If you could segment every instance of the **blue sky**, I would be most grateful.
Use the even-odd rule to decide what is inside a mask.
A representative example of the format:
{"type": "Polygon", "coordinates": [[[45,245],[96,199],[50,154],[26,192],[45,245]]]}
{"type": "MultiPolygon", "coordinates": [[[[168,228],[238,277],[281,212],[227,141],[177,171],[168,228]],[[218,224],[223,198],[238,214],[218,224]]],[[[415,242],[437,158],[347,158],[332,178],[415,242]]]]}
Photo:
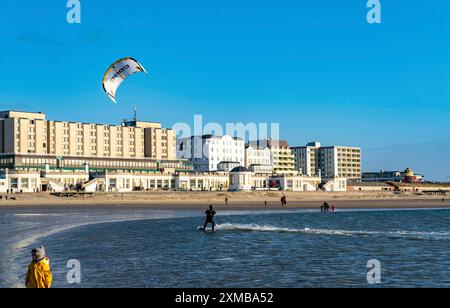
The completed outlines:
{"type": "Polygon", "coordinates": [[[263,0],[191,1],[174,0],[162,1],[82,1],[82,25],[71,25],[66,22],[66,0],[49,1],[2,1],[0,5],[0,28],[2,32],[0,67],[0,109],[15,109],[47,112],[49,118],[89,122],[119,123],[122,118],[129,117],[136,105],[141,119],[159,121],[167,127],[179,122],[192,123],[194,114],[202,114],[205,122],[280,122],[281,136],[292,145],[302,145],[311,140],[319,140],[327,144],[362,146],[364,155],[364,170],[401,169],[410,166],[430,179],[450,180],[450,2],[441,0],[419,1],[382,0],[382,22],[379,26],[366,23],[366,0],[272,1],[263,0]],[[111,104],[102,91],[101,82],[104,71],[114,60],[127,56],[136,57],[150,71],[149,75],[133,76],[118,90],[118,105],[111,104]]]}

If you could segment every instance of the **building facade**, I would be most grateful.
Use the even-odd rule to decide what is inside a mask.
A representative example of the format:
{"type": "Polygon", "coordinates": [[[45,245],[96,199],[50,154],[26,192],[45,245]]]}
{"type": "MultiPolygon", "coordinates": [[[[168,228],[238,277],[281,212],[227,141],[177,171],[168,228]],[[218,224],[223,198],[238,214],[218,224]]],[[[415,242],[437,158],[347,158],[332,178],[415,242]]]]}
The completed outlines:
{"type": "Polygon", "coordinates": [[[321,176],[327,178],[343,177],[352,180],[361,180],[362,176],[361,149],[356,147],[331,146],[329,147],[324,147],[319,149],[319,164],[321,171],[321,176]]]}
{"type": "Polygon", "coordinates": [[[362,181],[365,182],[419,182],[423,181],[424,176],[420,174],[416,174],[411,168],[408,168],[404,171],[386,171],[382,170],[378,172],[364,172],[362,175],[362,181]]]}
{"type": "Polygon", "coordinates": [[[295,168],[304,175],[309,176],[317,176],[327,178],[344,177],[350,180],[361,180],[362,176],[361,149],[357,147],[333,146],[322,147],[319,142],[311,142],[305,146],[292,148],[295,159],[295,168]]]}
{"type": "Polygon", "coordinates": [[[248,168],[255,172],[273,173],[272,154],[271,150],[267,146],[263,147],[258,146],[257,144],[252,144],[250,143],[246,145],[245,154],[245,163],[244,167],[248,168]]]}
{"type": "Polygon", "coordinates": [[[291,149],[286,141],[282,140],[275,140],[270,139],[266,140],[251,141],[249,144],[259,148],[266,148],[270,149],[271,155],[271,161],[272,165],[273,173],[278,174],[288,174],[295,175],[299,173],[295,168],[294,156],[291,149]]]}
{"type": "Polygon", "coordinates": [[[293,153],[294,157],[295,165],[295,169],[299,171],[300,174],[308,176],[320,176],[319,168],[319,150],[322,145],[318,142],[312,142],[307,144],[307,146],[297,147],[292,147],[291,149],[293,153]]]}
{"type": "MultiPolygon", "coordinates": [[[[30,192],[47,191],[60,192],[74,190],[82,190],[88,192],[122,192],[163,189],[184,190],[266,190],[290,190],[297,191],[316,190],[321,181],[319,176],[299,176],[294,164],[294,156],[286,141],[267,140],[249,144],[246,151],[244,140],[228,136],[217,136],[207,135],[176,140],[174,130],[162,128],[160,123],[137,121],[125,121],[120,125],[111,125],[47,120],[44,113],[5,111],[0,113],[0,192],[30,192]]],[[[345,180],[344,175],[355,174],[343,169],[343,164],[348,159],[358,159],[353,147],[349,150],[333,147],[333,151],[321,151],[318,159],[321,164],[328,161],[330,155],[336,158],[329,167],[332,172],[324,174],[330,181],[345,180]]],[[[343,185],[334,183],[329,185],[330,189],[342,189],[343,185]]]]}
{"type": "MultiPolygon", "coordinates": [[[[227,135],[223,136],[204,135],[202,136],[194,136],[187,138],[177,140],[177,159],[188,159],[192,164],[194,172],[213,172],[218,170],[219,163],[221,167],[228,165],[232,168],[238,164],[243,166],[245,162],[245,145],[243,139],[232,137],[227,135]]],[[[223,171],[231,171],[229,170],[220,170],[223,171]]]]}
{"type": "Polygon", "coordinates": [[[230,172],[229,191],[253,191],[264,190],[287,191],[303,192],[312,191],[318,191],[322,187],[321,191],[336,192],[347,191],[347,179],[343,178],[335,178],[324,181],[318,177],[309,177],[297,175],[291,175],[287,174],[279,175],[274,174],[270,175],[256,174],[250,170],[244,167],[237,167],[230,172]]]}
{"type": "Polygon", "coordinates": [[[144,122],[124,123],[120,125],[112,125],[90,124],[77,122],[57,121],[46,120],[45,114],[28,112],[5,111],[0,113],[0,168],[19,169],[34,169],[43,170],[49,168],[54,168],[70,170],[83,170],[87,167],[100,170],[104,169],[113,170],[141,170],[158,171],[186,170],[190,168],[188,163],[175,159],[175,133],[171,130],[162,128],[159,123],[144,122]]]}
{"type": "Polygon", "coordinates": [[[158,160],[176,160],[176,134],[172,129],[162,128],[161,123],[149,122],[138,121],[134,121],[128,121],[124,122],[124,126],[128,127],[132,127],[139,128],[144,130],[144,156],[150,158],[158,160]]]}
{"type": "Polygon", "coordinates": [[[6,111],[0,113],[0,134],[2,138],[0,145],[0,153],[11,153],[64,156],[104,157],[117,158],[147,158],[171,160],[175,159],[175,133],[170,129],[161,128],[161,123],[131,121],[118,125],[89,124],[77,122],[57,121],[50,121],[45,119],[45,114],[41,113],[6,111]]]}
{"type": "Polygon", "coordinates": [[[144,129],[137,127],[133,127],[79,123],[62,121],[50,121],[45,119],[45,114],[41,113],[6,111],[0,113],[0,134],[2,137],[0,148],[0,153],[9,153],[62,156],[97,157],[132,158],[145,158],[144,145],[144,129]]]}

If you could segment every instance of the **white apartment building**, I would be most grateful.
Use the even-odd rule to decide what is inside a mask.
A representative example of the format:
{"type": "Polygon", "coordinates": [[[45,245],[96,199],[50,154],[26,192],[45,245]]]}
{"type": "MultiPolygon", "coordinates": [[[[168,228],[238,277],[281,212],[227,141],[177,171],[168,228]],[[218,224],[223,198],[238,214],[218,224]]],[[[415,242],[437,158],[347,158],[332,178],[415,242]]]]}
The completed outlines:
{"type": "Polygon", "coordinates": [[[181,159],[187,159],[192,163],[194,172],[214,172],[218,170],[218,165],[234,167],[237,163],[242,166],[245,164],[245,144],[243,140],[239,138],[232,137],[228,135],[222,136],[204,135],[202,136],[193,136],[189,138],[179,139],[177,141],[177,157],[181,159]]]}
{"type": "Polygon", "coordinates": [[[245,167],[254,170],[266,170],[264,171],[272,173],[273,168],[272,165],[272,153],[269,147],[265,146],[260,146],[254,143],[250,143],[246,145],[245,154],[245,167]]]}
{"type": "Polygon", "coordinates": [[[300,171],[303,175],[310,176],[317,176],[325,178],[345,177],[345,178],[353,180],[361,180],[362,175],[361,168],[361,149],[357,147],[333,146],[322,147],[319,142],[311,142],[307,146],[299,147],[293,147],[292,149],[295,159],[295,168],[300,171]]]}
{"type": "Polygon", "coordinates": [[[250,144],[254,144],[261,148],[268,148],[271,152],[271,161],[273,173],[278,174],[284,174],[297,175],[298,171],[295,168],[294,161],[294,157],[290,148],[287,142],[283,140],[278,140],[266,139],[264,140],[250,141],[250,144]]]}
{"type": "Polygon", "coordinates": [[[291,149],[294,156],[295,164],[295,169],[298,170],[301,175],[310,176],[320,176],[319,168],[318,164],[319,150],[321,146],[320,142],[312,142],[307,144],[307,146],[297,147],[292,147],[291,149]]]}
{"type": "Polygon", "coordinates": [[[331,147],[325,147],[320,149],[319,161],[322,171],[322,177],[329,178],[340,177],[344,177],[348,179],[357,180],[361,180],[362,176],[361,165],[361,149],[356,147],[329,146],[331,147]]]}

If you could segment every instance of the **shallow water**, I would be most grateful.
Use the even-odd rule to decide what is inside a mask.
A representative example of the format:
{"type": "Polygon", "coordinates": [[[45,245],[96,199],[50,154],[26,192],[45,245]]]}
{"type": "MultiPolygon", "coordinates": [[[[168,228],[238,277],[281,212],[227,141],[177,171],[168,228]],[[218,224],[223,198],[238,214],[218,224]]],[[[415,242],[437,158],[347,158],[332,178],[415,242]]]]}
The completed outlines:
{"type": "Polygon", "coordinates": [[[21,286],[24,272],[29,261],[29,250],[37,244],[45,245],[52,262],[55,287],[339,287],[369,287],[366,277],[368,259],[378,259],[381,263],[381,287],[450,287],[450,210],[350,211],[322,214],[316,211],[308,211],[252,213],[220,213],[216,220],[217,224],[217,233],[204,233],[196,230],[202,223],[201,212],[185,211],[123,210],[119,209],[97,210],[78,209],[70,212],[63,210],[46,210],[41,213],[13,211],[0,211],[0,232],[7,235],[0,240],[0,287],[21,286]],[[73,286],[67,283],[67,262],[72,258],[81,262],[81,284],[73,286]]]}

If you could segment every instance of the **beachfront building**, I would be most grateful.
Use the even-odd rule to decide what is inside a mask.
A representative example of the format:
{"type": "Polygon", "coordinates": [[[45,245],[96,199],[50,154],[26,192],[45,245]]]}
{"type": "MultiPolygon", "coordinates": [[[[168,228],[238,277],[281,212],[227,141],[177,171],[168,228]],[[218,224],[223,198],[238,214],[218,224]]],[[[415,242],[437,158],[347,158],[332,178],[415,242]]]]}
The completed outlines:
{"type": "Polygon", "coordinates": [[[319,163],[321,171],[321,176],[325,178],[334,178],[341,177],[346,178],[349,180],[361,180],[362,176],[361,163],[361,149],[357,147],[330,146],[320,148],[319,153],[319,163]]]}
{"type": "Polygon", "coordinates": [[[263,146],[265,147],[260,146],[256,143],[247,143],[245,151],[245,167],[257,173],[273,173],[272,156],[272,152],[268,146],[263,146]]]}
{"type": "Polygon", "coordinates": [[[229,175],[230,179],[230,185],[229,190],[232,191],[249,191],[253,190],[254,187],[252,179],[253,173],[248,169],[246,167],[240,166],[241,167],[237,167],[230,171],[229,175]]]}
{"type": "Polygon", "coordinates": [[[271,155],[271,162],[274,174],[288,174],[295,175],[299,172],[295,170],[294,157],[290,148],[287,142],[283,140],[264,139],[266,140],[250,141],[249,144],[260,149],[264,149],[266,148],[270,149],[271,155]]]}
{"type": "Polygon", "coordinates": [[[244,142],[241,138],[232,137],[228,135],[222,136],[205,135],[201,136],[194,136],[177,140],[177,159],[188,159],[192,165],[194,172],[213,172],[218,171],[219,163],[222,170],[228,172],[237,165],[243,166],[245,162],[245,147],[244,142]],[[225,165],[230,167],[226,170],[222,169],[225,165]]]}
{"type": "Polygon", "coordinates": [[[35,171],[19,170],[14,170],[2,169],[0,172],[0,193],[12,192],[16,192],[21,191],[26,193],[30,193],[39,191],[41,184],[41,178],[40,173],[35,171]]]}
{"type": "Polygon", "coordinates": [[[323,190],[321,191],[336,192],[347,191],[347,180],[344,178],[339,178],[329,179],[325,181],[318,177],[310,177],[297,175],[283,174],[284,175],[269,174],[265,175],[261,174],[256,174],[250,170],[244,167],[237,167],[230,172],[230,182],[229,191],[258,191],[263,190],[286,191],[302,192],[323,190]]]}
{"type": "Polygon", "coordinates": [[[240,162],[228,161],[221,161],[217,166],[217,171],[222,172],[228,172],[233,169],[237,167],[241,166],[241,164],[240,162]]]}
{"type": "Polygon", "coordinates": [[[143,129],[144,133],[144,157],[151,158],[157,160],[176,160],[176,136],[174,130],[165,128],[162,128],[161,123],[147,122],[133,120],[131,121],[126,121],[122,124],[126,127],[138,128],[143,129]]]}
{"type": "Polygon", "coordinates": [[[170,129],[163,129],[160,123],[136,121],[123,122],[122,125],[113,125],[47,120],[45,114],[41,113],[8,111],[0,112],[0,153],[12,153],[59,156],[107,158],[131,158],[135,159],[144,158],[152,158],[158,160],[175,160],[175,133],[170,129]]]}
{"type": "Polygon", "coordinates": [[[361,180],[362,176],[361,165],[361,149],[357,147],[333,146],[322,147],[319,142],[312,142],[304,146],[291,148],[295,158],[295,167],[301,174],[309,176],[317,176],[327,178],[343,177],[352,180],[361,180]]]}
{"type": "Polygon", "coordinates": [[[319,150],[321,146],[320,142],[310,142],[306,146],[296,147],[292,147],[291,149],[293,153],[294,157],[295,165],[295,169],[299,171],[299,174],[310,176],[320,176],[319,158],[319,150]]]}
{"type": "Polygon", "coordinates": [[[89,171],[81,171],[51,170],[47,172],[32,170],[0,170],[0,193],[13,192],[31,193],[41,191],[49,191],[57,193],[68,191],[79,190],[85,192],[122,192],[169,190],[186,191],[227,191],[229,184],[229,172],[219,172],[197,173],[187,172],[167,173],[144,171],[119,170],[89,171]]]}
{"type": "Polygon", "coordinates": [[[228,191],[229,185],[229,172],[218,172],[196,173],[185,173],[179,172],[175,177],[175,189],[181,191],[228,191]]]}
{"type": "Polygon", "coordinates": [[[79,189],[85,192],[118,192],[122,193],[131,192],[156,191],[250,191],[293,191],[297,192],[318,191],[326,191],[335,192],[347,190],[347,180],[343,178],[335,178],[324,181],[318,177],[310,177],[295,175],[279,175],[255,173],[245,167],[239,166],[228,172],[207,172],[203,173],[181,172],[172,174],[141,171],[110,171],[70,172],[62,170],[51,170],[44,176],[37,170],[23,171],[12,171],[0,172],[0,193],[17,192],[29,193],[44,190],[60,193],[68,190],[68,185],[73,185],[73,190],[79,189]]]}
{"type": "MultiPolygon", "coordinates": [[[[60,186],[69,189],[76,186],[81,181],[87,181],[86,176],[79,179],[77,173],[82,172],[110,170],[145,171],[157,173],[172,173],[178,171],[187,171],[192,169],[189,162],[175,159],[175,133],[169,129],[163,129],[159,123],[133,121],[124,123],[120,125],[113,125],[47,120],[44,113],[9,111],[0,112],[0,170],[9,170],[10,178],[13,182],[7,185],[15,191],[31,191],[22,187],[27,185],[26,181],[18,178],[23,184],[16,185],[16,180],[11,176],[16,172],[29,172],[36,171],[47,177],[48,181],[41,181],[40,186],[46,188],[60,186]],[[58,181],[50,177],[50,171],[64,172],[64,177],[58,177],[58,181]]],[[[35,184],[30,182],[30,188],[35,184]]]]}
{"type": "MultiPolygon", "coordinates": [[[[42,191],[60,192],[71,191],[98,192],[120,192],[166,190],[218,191],[237,190],[286,190],[299,191],[314,190],[331,179],[324,182],[317,181],[318,177],[298,176],[294,166],[293,156],[286,141],[268,140],[249,145],[246,152],[244,140],[227,136],[216,136],[208,135],[180,140],[175,140],[175,133],[170,129],[165,129],[158,123],[133,120],[124,122],[120,125],[113,125],[47,120],[44,113],[5,111],[0,113],[0,192],[27,193],[42,191]]],[[[339,185],[331,185],[335,190],[339,185]]]]}
{"type": "Polygon", "coordinates": [[[424,176],[420,174],[416,174],[411,168],[408,168],[404,171],[386,171],[382,170],[378,172],[364,172],[362,175],[362,181],[365,182],[411,182],[419,182],[423,181],[424,176]]]}

